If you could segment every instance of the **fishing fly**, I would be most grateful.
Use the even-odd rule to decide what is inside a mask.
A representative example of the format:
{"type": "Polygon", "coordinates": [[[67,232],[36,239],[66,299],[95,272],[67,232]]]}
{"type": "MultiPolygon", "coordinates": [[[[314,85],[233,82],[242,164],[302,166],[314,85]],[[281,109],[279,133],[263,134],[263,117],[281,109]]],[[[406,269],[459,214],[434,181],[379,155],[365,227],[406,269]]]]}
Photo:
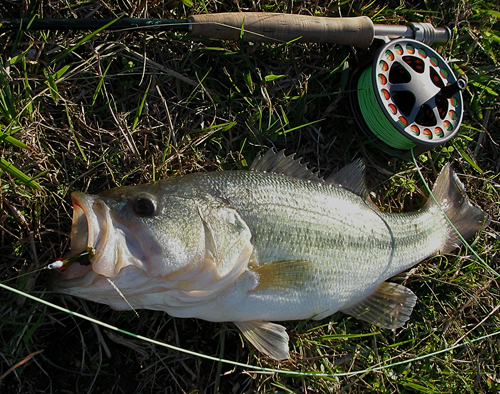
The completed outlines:
{"type": "MultiPolygon", "coordinates": [[[[83,266],[88,266],[91,264],[91,260],[95,254],[95,248],[89,246],[86,250],[78,254],[72,256],[65,259],[60,258],[53,262],[47,265],[47,269],[62,271],[66,269],[71,263],[77,263],[83,266]]],[[[110,278],[106,278],[109,283],[113,288],[126,303],[134,313],[138,317],[140,317],[138,313],[130,303],[125,296],[116,285],[110,278]]]]}
{"type": "Polygon", "coordinates": [[[69,264],[76,262],[83,266],[87,266],[91,264],[90,260],[94,257],[95,253],[95,249],[92,247],[88,247],[86,250],[78,254],[72,256],[65,259],[60,258],[52,263],[48,264],[46,268],[49,269],[61,271],[65,270],[69,264]]]}

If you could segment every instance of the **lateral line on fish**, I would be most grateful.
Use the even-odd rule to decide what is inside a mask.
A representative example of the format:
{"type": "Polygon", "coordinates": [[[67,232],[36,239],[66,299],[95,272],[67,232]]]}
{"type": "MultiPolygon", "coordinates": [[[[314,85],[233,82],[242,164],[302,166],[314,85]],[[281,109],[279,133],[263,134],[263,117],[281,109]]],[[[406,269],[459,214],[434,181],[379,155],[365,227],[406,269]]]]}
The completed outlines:
{"type": "Polygon", "coordinates": [[[139,316],[139,314],[138,313],[129,302],[124,295],[110,278],[106,277],[107,280],[115,290],[120,296],[127,304],[135,314],[138,318],[139,316]]]}
{"type": "Polygon", "coordinates": [[[460,240],[466,247],[478,260],[483,266],[498,278],[500,274],[486,263],[476,252],[466,240],[462,236],[458,230],[453,224],[444,211],[432,192],[432,191],[423,176],[416,160],[414,153],[413,148],[411,148],[411,154],[413,162],[422,181],[424,185],[430,196],[436,204],[439,209],[446,219],[448,223],[458,236],[460,240]]]}
{"type": "Polygon", "coordinates": [[[194,356],[217,362],[222,362],[231,365],[251,369],[250,373],[266,372],[277,373],[299,376],[329,377],[331,378],[345,376],[352,376],[365,374],[370,372],[374,372],[393,367],[394,366],[407,364],[416,361],[435,356],[468,344],[477,342],[481,340],[500,335],[500,330],[477,338],[471,339],[466,341],[437,351],[413,358],[390,364],[363,370],[334,374],[296,371],[268,368],[237,362],[192,351],[162,342],[121,329],[117,327],[93,318],[60,306],[17,289],[6,285],[0,282],[0,288],[7,290],[34,301],[88,321],[117,332],[169,349],[194,356]]]}

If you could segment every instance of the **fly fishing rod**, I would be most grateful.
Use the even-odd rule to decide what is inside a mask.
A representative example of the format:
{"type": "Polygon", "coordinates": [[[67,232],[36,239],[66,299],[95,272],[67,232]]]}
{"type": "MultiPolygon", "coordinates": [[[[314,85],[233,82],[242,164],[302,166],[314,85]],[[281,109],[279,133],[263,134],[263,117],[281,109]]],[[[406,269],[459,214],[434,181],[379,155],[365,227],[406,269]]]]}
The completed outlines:
{"type": "Polygon", "coordinates": [[[352,72],[350,100],[357,124],[367,133],[373,134],[380,140],[383,149],[392,154],[400,155],[411,148],[417,153],[429,150],[450,140],[459,129],[463,114],[462,92],[466,86],[465,78],[456,78],[450,66],[430,45],[447,43],[452,37],[449,28],[435,27],[429,23],[412,23],[404,26],[375,24],[367,17],[336,18],[274,13],[251,12],[195,15],[183,20],[121,18],[109,19],[0,19],[0,30],[125,30],[155,32],[165,31],[184,32],[191,36],[225,40],[274,43],[295,42],[328,43],[353,46],[364,49],[369,47],[375,38],[380,38],[386,43],[380,47],[372,62],[352,72]]]}
{"type": "Polygon", "coordinates": [[[450,31],[446,28],[437,28],[428,23],[415,23],[405,26],[375,24],[367,17],[332,18],[290,14],[255,12],[246,13],[227,13],[194,15],[186,19],[177,20],[169,19],[139,19],[133,18],[99,19],[0,19],[0,30],[95,30],[106,26],[106,30],[163,31],[185,32],[194,36],[225,40],[238,40],[242,37],[244,41],[259,42],[302,42],[331,43],[366,48],[372,43],[375,36],[384,36],[412,38],[430,45],[434,43],[446,43],[450,38],[450,31]]]}

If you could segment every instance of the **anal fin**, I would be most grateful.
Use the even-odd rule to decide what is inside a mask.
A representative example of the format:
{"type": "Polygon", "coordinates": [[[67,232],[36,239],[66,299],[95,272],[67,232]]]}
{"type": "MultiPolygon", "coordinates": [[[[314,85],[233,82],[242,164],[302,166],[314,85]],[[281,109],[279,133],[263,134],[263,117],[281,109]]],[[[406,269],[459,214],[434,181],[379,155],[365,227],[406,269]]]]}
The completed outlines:
{"type": "Polygon", "coordinates": [[[384,282],[372,295],[352,307],[341,310],[345,313],[383,328],[392,329],[400,327],[408,320],[416,303],[417,298],[413,292],[404,286],[397,284],[388,282],[384,282]]]}
{"type": "Polygon", "coordinates": [[[253,344],[259,351],[277,360],[289,359],[289,350],[288,345],[289,337],[284,327],[274,323],[259,321],[249,321],[247,322],[235,322],[235,324],[241,331],[247,340],[253,344]]]}

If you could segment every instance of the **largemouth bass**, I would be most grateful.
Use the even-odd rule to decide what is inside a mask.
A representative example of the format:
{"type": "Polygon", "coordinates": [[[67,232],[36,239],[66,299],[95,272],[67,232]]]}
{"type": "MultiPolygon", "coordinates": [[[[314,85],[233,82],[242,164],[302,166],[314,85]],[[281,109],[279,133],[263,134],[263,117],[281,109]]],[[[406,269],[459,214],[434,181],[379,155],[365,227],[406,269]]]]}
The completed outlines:
{"type": "Polygon", "coordinates": [[[464,238],[468,239],[489,222],[489,216],[478,207],[470,203],[462,184],[449,165],[444,166],[432,190],[436,201],[431,198],[420,211],[408,213],[383,213],[369,200],[363,179],[364,165],[358,160],[324,181],[293,157],[271,151],[254,161],[250,171],[229,171],[195,174],[164,180],[155,184],[116,188],[99,195],[73,193],[74,214],[71,236],[71,255],[76,256],[87,250],[95,251],[86,265],[74,262],[58,275],[56,286],[58,291],[109,305],[118,310],[145,308],[164,311],[175,317],[192,317],[218,322],[234,322],[248,340],[260,351],[276,359],[289,358],[288,336],[284,327],[271,321],[322,319],[336,312],[341,311],[384,328],[395,329],[408,320],[417,298],[407,287],[385,281],[430,256],[451,251],[460,244],[459,237],[446,219],[445,214],[464,238]]]}

